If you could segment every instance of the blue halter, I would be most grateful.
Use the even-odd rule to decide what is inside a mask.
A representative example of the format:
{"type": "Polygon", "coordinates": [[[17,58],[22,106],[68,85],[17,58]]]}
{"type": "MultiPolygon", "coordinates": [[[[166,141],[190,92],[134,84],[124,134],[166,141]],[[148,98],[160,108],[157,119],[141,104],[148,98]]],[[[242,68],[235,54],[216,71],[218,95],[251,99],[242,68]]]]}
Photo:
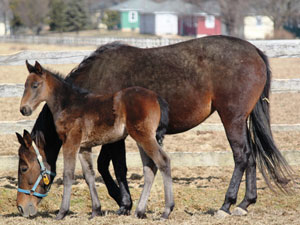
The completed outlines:
{"type": "Polygon", "coordinates": [[[47,196],[49,190],[44,194],[43,194],[36,192],[35,191],[42,178],[47,174],[54,177],[56,176],[56,173],[50,171],[46,169],[42,160],[42,156],[40,154],[38,149],[33,141],[32,140],[32,145],[37,155],[37,159],[40,165],[41,169],[41,170],[40,174],[31,190],[27,190],[19,188],[17,189],[18,191],[19,192],[30,195],[34,195],[34,196],[42,198],[47,196]]]}

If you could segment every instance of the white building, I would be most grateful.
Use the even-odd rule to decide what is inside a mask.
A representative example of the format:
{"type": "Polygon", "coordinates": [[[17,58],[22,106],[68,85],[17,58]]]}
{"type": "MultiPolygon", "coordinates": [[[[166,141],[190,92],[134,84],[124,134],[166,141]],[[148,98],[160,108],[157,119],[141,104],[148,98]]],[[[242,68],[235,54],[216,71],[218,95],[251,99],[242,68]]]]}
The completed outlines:
{"type": "Polygon", "coordinates": [[[244,18],[244,37],[247,39],[264,39],[268,37],[273,37],[274,29],[274,24],[272,20],[269,17],[265,16],[248,16],[244,18]]]}

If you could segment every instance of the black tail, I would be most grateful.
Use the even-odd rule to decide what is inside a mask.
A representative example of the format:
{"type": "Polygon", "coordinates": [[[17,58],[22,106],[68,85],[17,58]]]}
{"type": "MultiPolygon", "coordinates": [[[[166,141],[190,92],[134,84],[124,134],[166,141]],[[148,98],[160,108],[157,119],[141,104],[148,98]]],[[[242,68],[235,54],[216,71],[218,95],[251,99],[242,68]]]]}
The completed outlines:
{"type": "Polygon", "coordinates": [[[169,121],[169,111],[168,104],[164,99],[159,96],[158,95],[158,100],[160,107],[161,112],[161,116],[160,120],[159,125],[156,132],[156,138],[159,144],[162,145],[165,133],[166,133],[169,121]]]}
{"type": "Polygon", "coordinates": [[[293,171],[285,159],[275,145],[271,130],[270,124],[269,103],[269,95],[271,80],[271,71],[269,65],[268,58],[261,51],[257,49],[259,54],[265,62],[267,69],[267,81],[262,94],[259,99],[259,100],[250,115],[249,120],[248,140],[250,145],[254,152],[258,167],[264,178],[269,187],[273,190],[273,185],[271,179],[279,189],[284,192],[288,192],[288,188],[287,183],[293,179],[293,171]]]}

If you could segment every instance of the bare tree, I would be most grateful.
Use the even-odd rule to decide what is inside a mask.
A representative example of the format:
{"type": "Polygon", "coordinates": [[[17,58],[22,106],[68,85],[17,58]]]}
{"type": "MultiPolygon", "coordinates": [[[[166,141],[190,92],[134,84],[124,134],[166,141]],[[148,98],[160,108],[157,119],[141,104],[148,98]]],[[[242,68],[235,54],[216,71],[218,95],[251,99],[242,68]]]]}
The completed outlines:
{"type": "Polygon", "coordinates": [[[0,0],[0,18],[2,17],[5,27],[5,36],[8,32],[8,29],[7,22],[11,16],[11,13],[9,5],[9,0],[0,0]]]}
{"type": "Polygon", "coordinates": [[[249,1],[239,0],[218,0],[218,2],[220,6],[220,16],[226,28],[227,34],[232,36],[243,37],[243,34],[244,18],[247,14],[249,10],[249,1]]]}
{"type": "Polygon", "coordinates": [[[34,32],[38,35],[42,29],[44,22],[45,19],[48,13],[48,10],[49,0],[14,0],[14,14],[18,16],[24,25],[29,28],[34,32]]]}
{"type": "Polygon", "coordinates": [[[264,15],[268,16],[273,20],[274,24],[274,28],[275,32],[282,29],[284,24],[288,22],[289,19],[299,17],[300,13],[300,1],[298,0],[256,0],[256,6],[259,12],[264,15]]]}

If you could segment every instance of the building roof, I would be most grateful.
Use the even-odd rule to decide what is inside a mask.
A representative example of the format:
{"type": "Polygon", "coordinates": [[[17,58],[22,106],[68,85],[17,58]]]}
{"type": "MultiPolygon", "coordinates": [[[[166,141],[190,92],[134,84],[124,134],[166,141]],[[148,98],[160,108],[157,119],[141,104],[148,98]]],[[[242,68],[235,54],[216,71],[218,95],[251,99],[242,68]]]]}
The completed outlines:
{"type": "Polygon", "coordinates": [[[111,7],[108,8],[111,10],[122,11],[126,11],[133,10],[143,12],[148,12],[152,10],[153,9],[157,8],[159,3],[154,2],[150,0],[128,0],[128,1],[121,3],[111,7]]]}
{"type": "Polygon", "coordinates": [[[138,11],[142,13],[165,13],[184,14],[193,14],[204,13],[198,6],[194,5],[193,5],[182,0],[168,0],[160,2],[156,2],[149,0],[129,0],[127,1],[108,8],[111,10],[122,11],[126,11],[133,10],[138,11]]]}

